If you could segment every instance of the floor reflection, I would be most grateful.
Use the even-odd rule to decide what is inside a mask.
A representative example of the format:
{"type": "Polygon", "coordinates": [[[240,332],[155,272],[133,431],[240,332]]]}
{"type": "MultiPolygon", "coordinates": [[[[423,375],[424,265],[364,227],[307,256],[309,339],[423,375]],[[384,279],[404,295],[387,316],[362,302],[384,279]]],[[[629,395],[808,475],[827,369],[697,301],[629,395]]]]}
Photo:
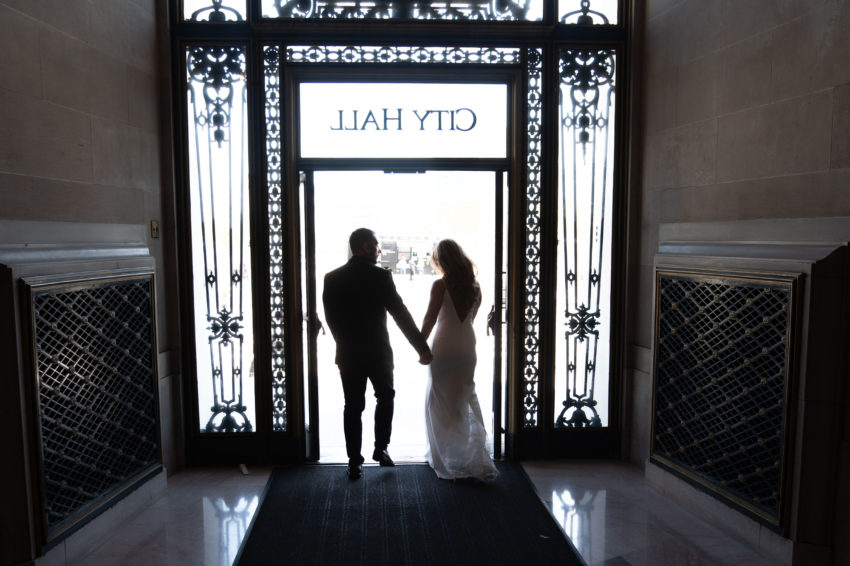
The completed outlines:
{"type": "Polygon", "coordinates": [[[586,490],[578,491],[578,497],[574,497],[569,489],[552,490],[552,500],[551,509],[553,514],[576,549],[589,562],[593,561],[594,531],[592,522],[594,516],[593,512],[597,505],[604,507],[606,494],[604,490],[586,490]]]}
{"type": "MultiPolygon", "coordinates": [[[[229,499],[221,497],[213,499],[204,497],[204,521],[214,527],[217,526],[218,536],[216,540],[205,546],[210,547],[217,544],[217,549],[212,553],[206,556],[205,564],[225,566],[231,566],[236,556],[259,504],[259,496],[248,497],[238,496],[229,499]]],[[[214,538],[215,528],[205,528],[204,532],[214,538]]]]}
{"type": "MultiPolygon", "coordinates": [[[[607,461],[523,461],[523,466],[541,497],[588,566],[768,566],[756,552],[683,510],[646,483],[641,469],[627,463],[607,461]]],[[[167,492],[142,511],[98,537],[95,548],[82,558],[72,556],[66,561],[52,561],[70,566],[150,565],[201,566],[229,566],[233,562],[256,512],[269,475],[270,469],[252,469],[246,476],[235,469],[184,471],[169,478],[167,492]]]]}

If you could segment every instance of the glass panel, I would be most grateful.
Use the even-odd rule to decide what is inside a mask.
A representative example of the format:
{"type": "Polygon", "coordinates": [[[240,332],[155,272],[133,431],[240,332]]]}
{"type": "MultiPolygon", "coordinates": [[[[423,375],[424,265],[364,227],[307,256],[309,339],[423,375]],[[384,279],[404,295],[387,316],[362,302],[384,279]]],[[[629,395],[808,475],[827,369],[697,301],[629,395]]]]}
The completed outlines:
{"type": "Polygon", "coordinates": [[[619,0],[559,0],[558,4],[559,10],[559,19],[560,23],[568,24],[591,25],[615,25],[619,23],[618,18],[618,8],[619,0]]]}
{"type": "Polygon", "coordinates": [[[217,23],[231,21],[242,21],[246,19],[246,4],[245,0],[183,0],[183,15],[184,20],[202,22],[212,22],[217,23]]]}
{"type": "Polygon", "coordinates": [[[267,18],[349,19],[418,19],[443,20],[520,21],[542,21],[543,0],[424,0],[411,2],[404,0],[262,0],[262,17],[267,18]]]}
{"type": "Polygon", "coordinates": [[[524,310],[524,353],[522,402],[523,406],[523,428],[536,428],[539,423],[539,389],[540,267],[541,247],[540,232],[541,210],[540,205],[541,189],[542,111],[542,69],[543,65],[542,48],[527,49],[527,138],[528,136],[525,223],[525,254],[526,260],[524,310]]]}
{"type": "Polygon", "coordinates": [[[302,157],[405,157],[504,158],[507,151],[507,86],[503,84],[301,83],[300,88],[300,151],[302,157]]]}
{"type": "Polygon", "coordinates": [[[243,432],[253,430],[254,407],[245,402],[254,398],[253,335],[249,235],[245,51],[243,47],[196,46],[187,49],[189,132],[189,156],[192,257],[199,414],[199,428],[205,432],[243,432]]]}
{"type": "Polygon", "coordinates": [[[560,55],[560,142],[558,275],[557,312],[563,315],[564,340],[556,340],[556,392],[564,396],[561,407],[556,409],[556,427],[606,427],[608,420],[611,260],[611,236],[613,189],[613,148],[615,53],[611,50],[561,50],[560,55]]]}
{"type": "Polygon", "coordinates": [[[269,257],[270,297],[269,308],[271,333],[272,425],[274,431],[287,431],[287,412],[284,318],[284,235],[282,191],[283,164],[281,158],[282,150],[280,105],[281,101],[279,65],[279,48],[267,45],[264,49],[264,65],[266,156],[266,177],[268,197],[269,237],[269,257]]]}

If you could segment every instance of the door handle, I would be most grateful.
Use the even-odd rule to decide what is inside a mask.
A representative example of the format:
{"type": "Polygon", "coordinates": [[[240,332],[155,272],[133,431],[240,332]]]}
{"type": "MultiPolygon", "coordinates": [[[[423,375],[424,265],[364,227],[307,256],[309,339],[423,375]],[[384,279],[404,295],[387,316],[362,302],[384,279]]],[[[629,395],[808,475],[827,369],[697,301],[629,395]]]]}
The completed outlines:
{"type": "Polygon", "coordinates": [[[487,336],[495,335],[496,331],[495,312],[495,304],[493,304],[490,311],[487,316],[487,336]]]}
{"type": "Polygon", "coordinates": [[[322,322],[316,314],[315,319],[315,323],[313,322],[314,320],[309,314],[305,314],[304,319],[307,323],[307,324],[312,336],[314,337],[318,335],[319,331],[324,335],[326,334],[324,327],[322,322]]]}

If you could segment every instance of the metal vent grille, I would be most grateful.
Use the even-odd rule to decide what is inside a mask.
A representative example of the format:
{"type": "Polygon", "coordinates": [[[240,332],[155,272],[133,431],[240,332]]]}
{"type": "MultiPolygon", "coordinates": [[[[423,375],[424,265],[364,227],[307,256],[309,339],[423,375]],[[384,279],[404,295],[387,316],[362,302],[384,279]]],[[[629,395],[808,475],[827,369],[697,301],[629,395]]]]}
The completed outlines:
{"type": "Polygon", "coordinates": [[[717,495],[774,524],[779,524],[782,502],[788,417],[789,372],[791,357],[793,278],[771,280],[663,272],[657,274],[657,303],[652,452],[653,459],[682,473],[689,479],[707,487],[717,495]]]}
{"type": "Polygon", "coordinates": [[[84,284],[31,288],[31,301],[35,364],[37,375],[38,421],[40,433],[45,513],[48,537],[92,511],[92,507],[160,462],[155,389],[152,276],[139,278],[101,281],[84,284]]]}

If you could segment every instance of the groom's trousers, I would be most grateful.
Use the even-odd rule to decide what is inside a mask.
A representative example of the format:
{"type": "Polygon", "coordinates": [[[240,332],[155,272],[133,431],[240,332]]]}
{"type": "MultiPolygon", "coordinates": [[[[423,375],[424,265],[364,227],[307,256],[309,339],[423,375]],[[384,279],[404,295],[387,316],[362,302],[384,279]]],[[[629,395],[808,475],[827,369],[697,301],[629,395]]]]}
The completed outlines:
{"type": "Polygon", "coordinates": [[[362,463],[364,459],[361,454],[362,438],[362,413],[365,407],[366,380],[371,381],[376,399],[376,406],[374,418],[375,450],[385,450],[390,442],[394,404],[393,372],[391,368],[340,367],[340,372],[344,395],[344,430],[347,454],[350,461],[362,463]]]}

